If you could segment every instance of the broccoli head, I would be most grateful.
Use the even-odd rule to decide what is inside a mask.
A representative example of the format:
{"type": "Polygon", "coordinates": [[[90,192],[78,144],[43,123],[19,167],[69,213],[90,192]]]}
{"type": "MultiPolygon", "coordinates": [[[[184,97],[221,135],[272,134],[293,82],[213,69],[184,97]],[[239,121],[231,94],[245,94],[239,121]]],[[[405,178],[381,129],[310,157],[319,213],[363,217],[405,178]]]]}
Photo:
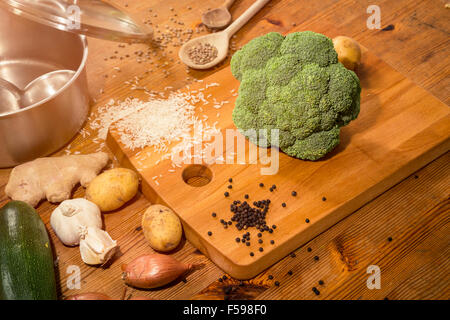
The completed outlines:
{"type": "Polygon", "coordinates": [[[236,126],[250,141],[261,146],[270,146],[270,131],[277,128],[279,133],[278,147],[288,155],[302,159],[316,160],[322,157],[339,144],[340,128],[358,117],[360,106],[360,82],[355,73],[347,69],[339,62],[331,40],[323,35],[309,31],[292,33],[285,37],[278,33],[273,32],[252,40],[233,55],[231,62],[231,70],[234,77],[241,81],[239,93],[233,113],[233,120],[236,126]],[[256,134],[249,134],[252,130],[256,130],[256,134]]]}

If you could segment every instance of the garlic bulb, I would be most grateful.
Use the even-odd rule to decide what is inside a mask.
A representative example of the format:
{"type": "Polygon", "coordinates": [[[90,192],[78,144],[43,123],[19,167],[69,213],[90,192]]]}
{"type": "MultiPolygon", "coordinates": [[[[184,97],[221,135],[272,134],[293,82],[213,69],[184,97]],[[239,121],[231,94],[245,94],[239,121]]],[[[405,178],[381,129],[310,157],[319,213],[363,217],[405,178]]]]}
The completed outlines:
{"type": "Polygon", "coordinates": [[[112,239],[107,232],[95,227],[90,227],[86,228],[82,228],[81,234],[80,247],[80,251],[83,262],[90,265],[94,265],[103,264],[113,257],[118,248],[116,241],[112,240],[112,239]]]}
{"type": "Polygon", "coordinates": [[[79,244],[80,238],[80,227],[91,227],[102,228],[102,222],[100,209],[94,203],[82,198],[76,198],[78,199],[67,200],[63,201],[52,213],[50,220],[50,223],[58,238],[67,246],[75,246],[79,244]]]}

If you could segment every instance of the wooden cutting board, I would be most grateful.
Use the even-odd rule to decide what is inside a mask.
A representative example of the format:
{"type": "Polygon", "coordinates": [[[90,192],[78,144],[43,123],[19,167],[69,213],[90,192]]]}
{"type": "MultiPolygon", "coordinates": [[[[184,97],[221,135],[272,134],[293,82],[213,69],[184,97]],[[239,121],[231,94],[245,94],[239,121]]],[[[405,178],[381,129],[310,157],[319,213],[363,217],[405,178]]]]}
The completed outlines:
{"type": "MultiPolygon", "coordinates": [[[[142,191],[152,203],[162,203],[172,208],[182,220],[186,238],[228,274],[238,279],[251,278],[299,247],[449,149],[450,143],[450,108],[423,89],[419,87],[366,50],[363,51],[363,64],[358,72],[362,87],[361,100],[361,111],[357,120],[341,130],[341,144],[322,160],[314,162],[299,160],[280,153],[279,170],[276,175],[261,175],[260,170],[265,165],[255,164],[239,164],[185,165],[170,172],[173,168],[170,161],[159,161],[161,154],[153,153],[153,147],[133,151],[126,149],[120,141],[120,137],[114,128],[109,131],[107,143],[122,165],[139,171],[142,177],[142,191]],[[256,229],[248,229],[251,235],[251,246],[234,241],[246,231],[238,231],[233,225],[225,229],[219,219],[229,220],[231,216],[230,205],[233,200],[244,200],[245,193],[249,195],[249,202],[265,199],[272,199],[267,219],[268,224],[277,226],[273,233],[264,232],[262,239],[263,243],[259,244],[256,229]],[[229,177],[233,179],[232,189],[227,189],[229,177]],[[274,183],[277,187],[273,193],[268,190],[274,183]],[[227,191],[231,194],[227,199],[223,194],[227,191]],[[216,218],[211,217],[212,212],[218,213],[216,218]],[[296,191],[298,195],[293,197],[291,191],[296,191]]],[[[229,66],[185,91],[204,89],[205,98],[210,95],[208,106],[198,102],[196,110],[199,117],[208,116],[208,123],[212,124],[217,121],[217,127],[222,130],[235,128],[231,118],[239,82],[232,77],[229,66]],[[218,101],[229,101],[219,109],[212,107],[214,98],[218,101]],[[205,88],[213,82],[220,85],[205,88]]]]}

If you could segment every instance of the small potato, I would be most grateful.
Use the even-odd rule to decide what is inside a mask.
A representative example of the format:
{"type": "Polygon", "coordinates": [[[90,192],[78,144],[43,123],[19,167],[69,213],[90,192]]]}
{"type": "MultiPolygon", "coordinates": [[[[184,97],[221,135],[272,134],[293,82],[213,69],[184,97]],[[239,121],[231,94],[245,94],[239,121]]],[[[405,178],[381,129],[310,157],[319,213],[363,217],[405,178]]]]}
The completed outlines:
{"type": "Polygon", "coordinates": [[[134,197],[138,191],[139,181],[138,175],[132,170],[124,168],[115,168],[106,171],[99,175],[91,181],[86,191],[86,199],[95,203],[99,207],[101,211],[111,211],[119,208],[134,197]]]}
{"type": "Polygon", "coordinates": [[[145,238],[146,238],[152,248],[158,251],[166,252],[175,249],[181,241],[182,233],[182,225],[177,215],[170,209],[162,205],[151,205],[145,212],[142,219],[142,226],[145,238]]]}
{"type": "Polygon", "coordinates": [[[336,51],[338,55],[338,60],[348,69],[355,71],[359,65],[361,61],[361,50],[359,44],[354,39],[344,36],[339,36],[333,39],[333,44],[336,51]]]}

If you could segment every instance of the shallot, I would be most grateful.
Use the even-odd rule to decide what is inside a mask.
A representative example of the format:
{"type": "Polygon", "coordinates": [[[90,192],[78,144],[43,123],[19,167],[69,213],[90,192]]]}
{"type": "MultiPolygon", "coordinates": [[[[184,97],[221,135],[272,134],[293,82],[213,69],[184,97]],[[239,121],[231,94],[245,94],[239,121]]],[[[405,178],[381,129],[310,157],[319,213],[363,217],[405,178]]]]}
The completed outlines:
{"type": "Polygon", "coordinates": [[[178,261],[170,256],[161,254],[152,254],[148,255],[144,255],[137,258],[128,264],[122,265],[123,276],[122,277],[126,284],[137,288],[146,289],[154,288],[163,286],[171,282],[191,270],[197,267],[197,265],[185,264],[178,261]]]}

